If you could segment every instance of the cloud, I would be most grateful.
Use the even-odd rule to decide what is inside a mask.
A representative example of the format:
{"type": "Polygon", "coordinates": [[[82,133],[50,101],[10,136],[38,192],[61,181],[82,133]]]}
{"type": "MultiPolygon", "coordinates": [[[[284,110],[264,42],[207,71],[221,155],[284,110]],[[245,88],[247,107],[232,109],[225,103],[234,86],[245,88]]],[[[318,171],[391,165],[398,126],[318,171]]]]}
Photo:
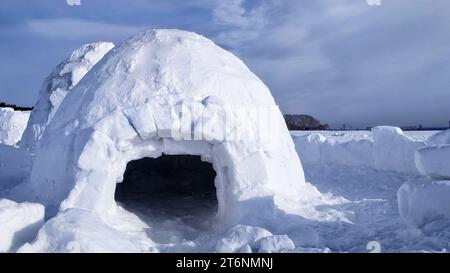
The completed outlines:
{"type": "Polygon", "coordinates": [[[269,15],[270,11],[274,9],[280,4],[280,0],[269,0],[259,1],[252,6],[244,6],[249,1],[241,0],[231,0],[227,1],[217,1],[216,7],[213,9],[212,14],[213,20],[217,26],[223,28],[215,38],[219,42],[228,46],[234,47],[238,47],[247,42],[257,39],[262,34],[270,20],[269,15]]]}
{"type": "Polygon", "coordinates": [[[373,6],[373,5],[377,5],[378,6],[382,4],[382,1],[380,0],[366,0],[368,5],[373,6]]]}
{"type": "Polygon", "coordinates": [[[214,37],[219,43],[228,47],[241,57],[269,86],[283,111],[293,113],[310,113],[337,127],[345,122],[355,126],[364,127],[379,124],[408,125],[427,124],[431,126],[446,125],[450,115],[450,108],[440,102],[450,100],[450,81],[442,74],[450,69],[443,67],[443,60],[449,60],[450,48],[444,46],[449,43],[450,35],[447,30],[450,25],[448,10],[450,4],[442,2],[431,4],[418,0],[412,0],[406,4],[399,0],[387,2],[375,9],[363,1],[342,0],[338,1],[261,1],[267,8],[261,8],[255,5],[249,7],[245,1],[234,1],[234,8],[222,8],[221,13],[215,13],[215,18],[221,25],[228,24],[228,28],[214,37]],[[253,10],[258,10],[260,24],[254,23],[248,15],[253,10]]]}
{"type": "Polygon", "coordinates": [[[81,0],[66,0],[66,3],[70,6],[75,6],[73,5],[80,6],[81,4],[81,0]]]}

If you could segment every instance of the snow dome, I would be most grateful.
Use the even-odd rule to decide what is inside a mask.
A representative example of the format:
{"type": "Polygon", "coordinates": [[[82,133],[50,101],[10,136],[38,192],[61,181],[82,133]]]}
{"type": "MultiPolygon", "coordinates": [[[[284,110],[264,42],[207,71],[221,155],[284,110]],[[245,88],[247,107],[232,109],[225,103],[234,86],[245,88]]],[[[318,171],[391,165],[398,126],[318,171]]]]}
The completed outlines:
{"type": "MultiPolygon", "coordinates": [[[[116,208],[115,196],[116,186],[123,181],[127,166],[131,162],[145,158],[156,159],[169,155],[186,155],[199,156],[202,162],[209,162],[216,173],[210,181],[214,186],[218,204],[217,220],[225,226],[275,217],[280,211],[297,214],[307,214],[321,195],[315,188],[305,181],[302,166],[281,114],[268,89],[239,59],[204,37],[193,33],[176,30],[149,30],[136,35],[106,54],[104,58],[90,70],[65,98],[45,131],[38,149],[27,191],[33,193],[33,197],[48,207],[59,207],[60,212],[69,208],[86,209],[103,215],[116,208]]],[[[178,171],[176,166],[171,172],[178,171]]]]}
{"type": "Polygon", "coordinates": [[[110,49],[114,47],[114,44],[107,42],[99,42],[97,43],[85,44],[72,52],[71,56],[58,65],[53,71],[45,80],[39,94],[39,99],[32,111],[23,135],[20,146],[34,152],[36,145],[40,140],[46,127],[50,122],[62,101],[66,95],[83,77],[110,49]]]}

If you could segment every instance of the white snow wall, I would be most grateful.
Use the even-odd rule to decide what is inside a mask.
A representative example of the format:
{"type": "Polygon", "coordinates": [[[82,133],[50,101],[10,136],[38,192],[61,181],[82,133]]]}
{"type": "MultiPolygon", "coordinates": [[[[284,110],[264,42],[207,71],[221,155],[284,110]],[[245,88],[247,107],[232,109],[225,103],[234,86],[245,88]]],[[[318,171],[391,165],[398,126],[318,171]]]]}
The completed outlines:
{"type": "Polygon", "coordinates": [[[72,52],[71,56],[58,65],[53,71],[45,80],[39,92],[39,98],[32,111],[22,139],[20,143],[20,146],[34,152],[36,146],[40,140],[46,127],[50,122],[58,109],[60,104],[67,94],[84,76],[106,53],[114,47],[114,44],[107,42],[99,42],[84,45],[72,52]]]}
{"type": "Polygon", "coordinates": [[[201,155],[203,160],[211,162],[217,174],[215,181],[219,206],[218,218],[222,223],[233,224],[243,219],[271,217],[276,209],[293,211],[291,206],[301,200],[311,200],[319,197],[320,193],[304,180],[303,170],[292,140],[283,119],[267,87],[236,57],[202,36],[192,33],[175,30],[153,30],[138,34],[109,52],[68,94],[46,130],[36,154],[30,184],[23,186],[41,202],[48,205],[60,205],[60,210],[71,208],[83,208],[102,213],[115,208],[114,193],[116,183],[121,181],[127,162],[145,157],[159,157],[162,153],[201,155]],[[178,140],[181,123],[175,109],[179,106],[204,113],[201,118],[193,120],[187,127],[201,128],[200,140],[178,140]],[[270,127],[262,137],[253,111],[254,106],[272,109],[270,127]],[[231,131],[244,130],[253,135],[259,135],[258,139],[222,138],[219,132],[226,126],[224,116],[226,111],[226,120],[232,120],[231,131]]]}
{"type": "Polygon", "coordinates": [[[330,141],[325,137],[319,133],[312,133],[305,136],[293,136],[297,151],[305,164],[337,164],[347,166],[361,166],[370,167],[376,170],[385,171],[392,171],[405,174],[414,175],[420,175],[416,165],[416,159],[415,154],[418,149],[425,146],[424,142],[412,139],[404,134],[400,128],[387,126],[379,126],[372,129],[373,139],[352,140],[344,142],[336,142],[330,141]]]}

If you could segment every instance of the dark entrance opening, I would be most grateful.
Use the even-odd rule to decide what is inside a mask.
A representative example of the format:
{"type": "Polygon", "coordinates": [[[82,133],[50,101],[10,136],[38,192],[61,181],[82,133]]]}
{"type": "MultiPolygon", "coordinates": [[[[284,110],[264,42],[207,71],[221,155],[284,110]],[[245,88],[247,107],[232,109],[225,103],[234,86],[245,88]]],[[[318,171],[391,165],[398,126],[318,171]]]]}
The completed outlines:
{"type": "Polygon", "coordinates": [[[129,162],[126,168],[123,182],[116,185],[115,200],[126,209],[134,213],[144,220],[151,222],[153,226],[158,224],[172,222],[170,226],[160,226],[164,229],[169,229],[176,225],[185,225],[185,229],[208,229],[217,211],[218,206],[214,181],[216,174],[211,163],[201,161],[200,156],[184,155],[163,155],[157,158],[145,158],[129,162]]]}

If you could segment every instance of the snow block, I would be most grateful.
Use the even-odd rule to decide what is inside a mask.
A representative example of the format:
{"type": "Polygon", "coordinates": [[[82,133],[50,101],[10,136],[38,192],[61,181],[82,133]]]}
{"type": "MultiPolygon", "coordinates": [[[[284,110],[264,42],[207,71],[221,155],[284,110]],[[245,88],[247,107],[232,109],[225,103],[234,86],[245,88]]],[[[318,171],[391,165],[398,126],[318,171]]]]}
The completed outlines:
{"type": "Polygon", "coordinates": [[[417,150],[415,154],[416,166],[420,173],[425,176],[428,176],[434,179],[443,180],[450,180],[450,144],[446,144],[448,145],[430,146],[424,147],[417,150]]]}
{"type": "Polygon", "coordinates": [[[361,166],[374,167],[374,162],[372,154],[373,148],[373,141],[364,139],[362,140],[352,140],[345,142],[341,143],[337,142],[327,142],[323,145],[322,150],[322,163],[329,163],[338,164],[346,166],[361,166]]]}
{"type": "Polygon", "coordinates": [[[373,152],[375,168],[382,171],[394,171],[396,172],[414,175],[418,175],[419,173],[416,167],[415,160],[415,152],[417,149],[425,146],[424,142],[414,140],[404,134],[400,128],[388,126],[379,126],[372,128],[372,130],[374,141],[373,152]]]}
{"type": "Polygon", "coordinates": [[[295,141],[297,153],[301,156],[302,162],[307,163],[320,163],[322,160],[322,155],[321,148],[325,145],[326,139],[324,136],[318,133],[313,133],[303,136],[295,137],[294,141],[295,141]]]}
{"type": "Polygon", "coordinates": [[[438,132],[430,137],[427,142],[427,145],[430,146],[436,146],[450,144],[450,129],[446,130],[445,130],[438,132]]]}
{"type": "Polygon", "coordinates": [[[70,209],[59,214],[55,217],[49,220],[39,231],[36,240],[21,247],[17,252],[26,253],[46,252],[55,253],[94,253],[98,252],[107,253],[134,253],[139,252],[135,245],[130,241],[121,233],[107,225],[102,221],[100,217],[93,212],[79,209],[70,209]]]}
{"type": "Polygon", "coordinates": [[[30,113],[29,111],[15,111],[11,108],[0,108],[0,144],[11,145],[16,145],[20,140],[27,125],[30,113]]]}
{"type": "Polygon", "coordinates": [[[344,142],[339,142],[331,141],[319,133],[312,133],[305,136],[294,137],[297,151],[301,157],[303,162],[309,164],[319,164],[323,163],[332,164],[338,164],[348,166],[365,166],[374,167],[372,152],[373,148],[373,141],[362,139],[364,140],[352,140],[344,142]]]}
{"type": "Polygon", "coordinates": [[[265,253],[280,252],[284,250],[291,250],[295,248],[294,242],[286,235],[273,235],[275,236],[271,236],[263,238],[259,241],[260,245],[259,252],[261,253],[265,253]]]}
{"type": "Polygon", "coordinates": [[[421,228],[434,221],[443,220],[450,221],[450,181],[434,181],[428,178],[424,178],[422,179],[414,180],[403,184],[398,191],[397,196],[399,212],[400,216],[410,227],[421,228]]]}
{"type": "Polygon", "coordinates": [[[45,209],[43,205],[34,203],[17,203],[13,201],[5,199],[0,199],[0,252],[14,251],[18,247],[28,241],[33,239],[37,232],[44,222],[45,209]]]}
{"type": "Polygon", "coordinates": [[[237,225],[229,230],[225,237],[219,240],[216,247],[216,252],[223,253],[233,253],[238,252],[244,248],[244,246],[247,252],[249,248],[245,246],[247,245],[251,248],[259,248],[257,243],[260,239],[273,235],[268,231],[261,228],[243,225],[237,225]]]}

